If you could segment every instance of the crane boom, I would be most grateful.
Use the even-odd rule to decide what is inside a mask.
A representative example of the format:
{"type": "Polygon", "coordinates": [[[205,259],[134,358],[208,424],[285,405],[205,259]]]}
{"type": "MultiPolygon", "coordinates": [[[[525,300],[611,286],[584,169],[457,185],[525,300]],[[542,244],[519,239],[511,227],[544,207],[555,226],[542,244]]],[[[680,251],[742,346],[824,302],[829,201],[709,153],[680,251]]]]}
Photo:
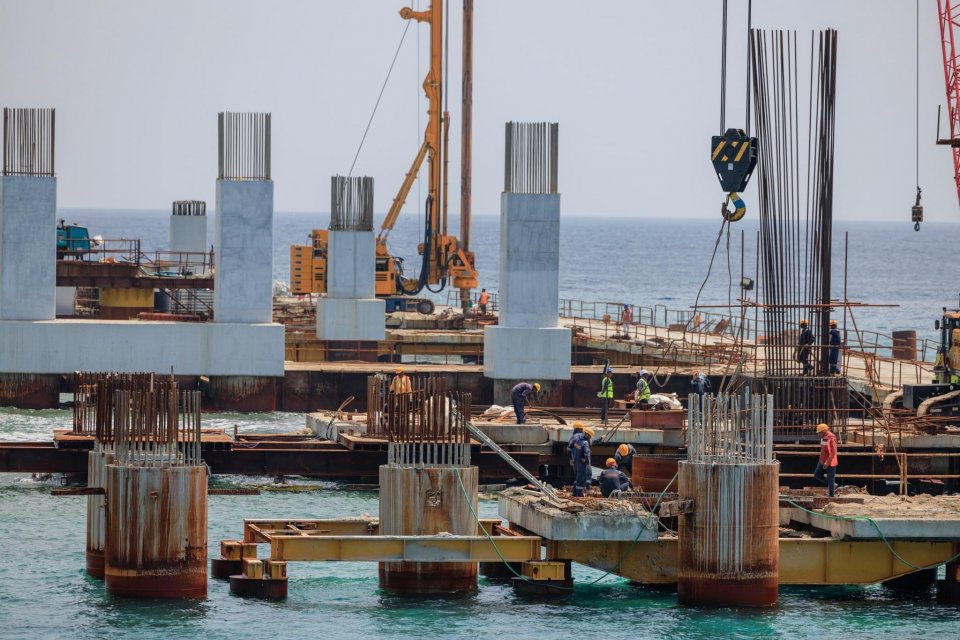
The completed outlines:
{"type": "Polygon", "coordinates": [[[960,204],[960,62],[957,49],[957,31],[960,27],[960,5],[954,4],[953,0],[938,0],[938,5],[948,116],[950,131],[949,139],[936,141],[940,144],[950,145],[952,151],[954,170],[954,179],[960,204]]]}

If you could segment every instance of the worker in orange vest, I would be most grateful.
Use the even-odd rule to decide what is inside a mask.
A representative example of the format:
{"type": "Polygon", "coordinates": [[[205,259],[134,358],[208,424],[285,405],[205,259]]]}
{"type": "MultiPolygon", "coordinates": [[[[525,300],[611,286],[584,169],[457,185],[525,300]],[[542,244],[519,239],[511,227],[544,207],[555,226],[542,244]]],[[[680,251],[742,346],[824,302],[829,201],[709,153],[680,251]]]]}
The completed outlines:
{"type": "Polygon", "coordinates": [[[404,372],[403,367],[396,367],[396,374],[390,384],[389,391],[392,393],[410,393],[412,389],[411,380],[404,372]]]}
{"type": "Polygon", "coordinates": [[[489,295],[484,287],[480,294],[478,304],[479,302],[479,310],[481,315],[485,315],[487,311],[487,306],[489,299],[489,295]]]}
{"type": "Polygon", "coordinates": [[[836,483],[835,480],[838,463],[837,454],[837,439],[835,434],[833,434],[828,425],[824,423],[819,423],[816,428],[816,432],[820,437],[821,450],[817,466],[814,473],[814,478],[828,486],[828,495],[832,498],[835,494],[836,483]]]}

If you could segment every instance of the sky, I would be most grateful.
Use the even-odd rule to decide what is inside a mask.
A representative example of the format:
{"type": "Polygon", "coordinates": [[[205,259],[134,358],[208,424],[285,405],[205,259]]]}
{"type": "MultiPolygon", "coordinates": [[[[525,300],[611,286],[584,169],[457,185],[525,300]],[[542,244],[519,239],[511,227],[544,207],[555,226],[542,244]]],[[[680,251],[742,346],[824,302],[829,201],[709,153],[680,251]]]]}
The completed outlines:
{"type": "MultiPolygon", "coordinates": [[[[107,0],[0,0],[0,106],[57,108],[56,152],[59,207],[165,209],[176,199],[214,200],[217,164],[216,115],[220,110],[272,112],[273,174],[277,211],[329,211],[329,176],[348,172],[406,23],[397,14],[404,0],[165,0],[161,3],[107,0]]],[[[564,214],[605,216],[714,218],[723,196],[709,162],[710,137],[719,132],[721,0],[475,0],[473,211],[478,215],[498,213],[503,181],[503,127],[506,120],[560,122],[560,189],[564,214]]],[[[808,31],[830,27],[839,30],[836,132],[835,220],[908,221],[916,187],[916,4],[911,0],[756,0],[753,10],[754,27],[808,31]]],[[[375,177],[375,211],[386,211],[418,149],[426,116],[421,87],[428,47],[427,27],[409,28],[353,174],[375,177]]],[[[936,2],[924,0],[919,5],[919,171],[926,221],[957,222],[960,214],[949,148],[935,145],[938,106],[946,100],[936,2]]],[[[730,0],[727,126],[743,126],[747,0],[730,0]]],[[[450,2],[449,98],[452,123],[450,185],[459,185],[461,1],[450,2]]],[[[406,211],[415,211],[427,192],[425,183],[413,189],[406,211]]],[[[450,213],[459,211],[459,194],[451,190],[450,213]]],[[[743,194],[749,207],[755,197],[753,185],[743,194]]],[[[410,0],[424,9],[428,0],[410,0]]]]}

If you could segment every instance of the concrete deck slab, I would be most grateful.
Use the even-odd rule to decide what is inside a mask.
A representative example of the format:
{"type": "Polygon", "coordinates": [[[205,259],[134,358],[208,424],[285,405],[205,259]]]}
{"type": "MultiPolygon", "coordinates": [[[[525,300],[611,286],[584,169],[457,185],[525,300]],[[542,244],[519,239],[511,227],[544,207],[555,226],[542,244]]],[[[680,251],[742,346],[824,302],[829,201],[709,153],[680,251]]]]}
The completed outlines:
{"type": "Polygon", "coordinates": [[[849,503],[828,505],[823,511],[810,512],[796,508],[785,509],[791,521],[816,527],[828,532],[835,538],[862,540],[874,540],[884,538],[895,540],[960,540],[960,496],[919,496],[904,498],[896,496],[868,496],[863,504],[849,503]]]}
{"type": "Polygon", "coordinates": [[[503,518],[549,540],[588,541],[633,541],[638,539],[644,541],[656,540],[658,536],[658,517],[633,509],[640,509],[631,503],[610,500],[603,503],[610,505],[610,510],[586,510],[576,513],[568,513],[542,501],[541,497],[519,489],[510,489],[501,493],[499,499],[499,515],[503,518]]]}

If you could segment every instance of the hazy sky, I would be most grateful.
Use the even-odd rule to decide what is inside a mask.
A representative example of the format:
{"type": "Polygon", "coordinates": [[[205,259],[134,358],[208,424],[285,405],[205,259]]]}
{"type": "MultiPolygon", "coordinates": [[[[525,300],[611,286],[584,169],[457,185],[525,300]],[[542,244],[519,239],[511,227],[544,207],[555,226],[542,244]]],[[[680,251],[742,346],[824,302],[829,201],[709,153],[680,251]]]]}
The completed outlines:
{"type": "MultiPolygon", "coordinates": [[[[143,2],[109,0],[0,0],[0,105],[57,108],[57,166],[60,207],[167,208],[172,200],[195,198],[213,202],[216,167],[216,115],[219,110],[270,111],[273,115],[273,173],[277,211],[328,211],[330,175],[347,172],[405,24],[397,14],[403,0],[306,1],[202,0],[143,2]]],[[[503,177],[503,122],[510,120],[547,120],[560,122],[560,187],[565,214],[715,217],[722,196],[708,160],[709,138],[719,130],[720,1],[572,0],[476,0],[474,119],[474,211],[480,214],[497,213],[503,177]]],[[[764,28],[839,29],[839,56],[835,217],[841,219],[908,220],[915,190],[915,3],[910,0],[755,0],[753,25],[764,28]]],[[[354,174],[375,176],[377,212],[386,210],[417,150],[425,117],[421,87],[428,44],[426,27],[411,27],[354,174]]],[[[920,8],[920,177],[927,221],[960,221],[949,149],[935,146],[937,105],[945,102],[936,2],[924,0],[920,8]]],[[[732,0],[728,126],[742,126],[745,64],[745,0],[732,0]]],[[[450,93],[452,156],[450,185],[459,185],[460,1],[451,4],[450,93]]],[[[459,210],[459,196],[451,191],[451,212],[459,210]]],[[[752,186],[745,194],[748,205],[756,200],[752,186]]]]}

